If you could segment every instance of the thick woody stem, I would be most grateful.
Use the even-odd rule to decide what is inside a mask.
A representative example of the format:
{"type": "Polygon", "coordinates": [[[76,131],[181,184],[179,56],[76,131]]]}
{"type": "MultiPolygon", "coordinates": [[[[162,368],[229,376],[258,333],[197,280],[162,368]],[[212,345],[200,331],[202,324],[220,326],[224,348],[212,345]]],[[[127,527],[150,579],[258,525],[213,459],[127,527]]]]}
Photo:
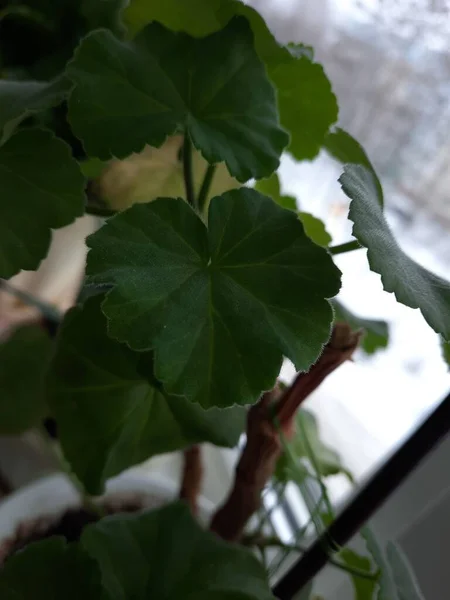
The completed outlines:
{"type": "Polygon", "coordinates": [[[281,395],[278,388],[263,395],[260,401],[249,410],[247,421],[247,440],[236,469],[234,485],[223,506],[218,509],[211,522],[210,529],[222,538],[231,541],[239,541],[249,519],[260,507],[261,492],[273,474],[277,460],[281,453],[282,448],[278,433],[273,421],[273,404],[277,405],[275,411],[283,431],[289,436],[292,430],[295,413],[304,400],[316,389],[329,374],[352,355],[359,342],[360,334],[351,331],[349,326],[339,322],[334,328],[330,339],[318,361],[311,368],[309,372],[299,374],[292,385],[281,395]]]}
{"type": "Polygon", "coordinates": [[[197,504],[198,499],[201,488],[203,475],[203,467],[201,449],[200,445],[194,445],[183,452],[184,461],[182,481],[179,496],[180,499],[186,500],[193,514],[197,514],[198,507],[197,504]]]}

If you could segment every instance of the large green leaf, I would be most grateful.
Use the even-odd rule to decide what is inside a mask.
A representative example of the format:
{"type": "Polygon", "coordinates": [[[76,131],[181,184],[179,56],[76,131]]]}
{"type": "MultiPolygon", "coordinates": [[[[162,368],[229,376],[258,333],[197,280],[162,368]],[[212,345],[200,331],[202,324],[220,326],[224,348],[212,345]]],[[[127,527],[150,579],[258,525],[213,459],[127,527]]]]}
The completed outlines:
{"type": "Polygon", "coordinates": [[[430,272],[409,258],[398,245],[385,219],[378,198],[378,190],[373,172],[362,165],[347,165],[339,180],[343,190],[351,199],[349,217],[354,223],[353,234],[363,246],[367,247],[370,268],[381,275],[383,286],[386,291],[394,293],[398,301],[412,308],[419,308],[428,324],[437,332],[442,334],[445,339],[450,339],[450,283],[430,272]]]}
{"type": "Polygon", "coordinates": [[[52,345],[50,339],[41,327],[34,325],[19,327],[0,347],[0,434],[5,435],[19,434],[39,423],[46,413],[46,405],[43,387],[43,380],[50,356],[52,345]]]}
{"type": "Polygon", "coordinates": [[[99,569],[93,560],[80,548],[76,545],[67,545],[64,539],[59,537],[54,537],[47,540],[32,544],[9,559],[0,571],[0,596],[2,600],[70,600],[98,600],[101,596],[101,581],[99,569]]]}
{"type": "Polygon", "coordinates": [[[151,21],[158,21],[174,31],[183,31],[194,36],[203,36],[208,35],[222,28],[236,15],[245,16],[250,22],[255,38],[255,48],[260,58],[266,65],[269,77],[277,88],[281,124],[291,133],[290,152],[298,159],[310,159],[317,155],[330,126],[337,120],[338,111],[337,102],[322,66],[312,61],[310,50],[301,45],[284,47],[278,44],[262,18],[255,10],[239,1],[231,0],[154,0],[150,3],[145,0],[131,0],[124,14],[125,21],[133,34],[151,21]]]}
{"type": "Polygon", "coordinates": [[[364,333],[360,346],[366,354],[371,355],[379,350],[387,347],[389,342],[389,328],[387,322],[380,320],[373,320],[360,317],[349,311],[346,307],[334,299],[333,304],[337,321],[342,321],[346,322],[354,329],[363,329],[364,333]]]}
{"type": "Polygon", "coordinates": [[[72,86],[71,82],[68,79],[60,78],[52,82],[0,80],[0,145],[6,141],[12,134],[17,126],[26,118],[35,113],[60,103],[64,100],[72,86]]]}
{"type": "Polygon", "coordinates": [[[71,156],[69,147],[47,131],[36,129],[24,129],[16,133],[0,147],[0,195],[2,199],[0,203],[0,277],[9,278],[21,269],[34,270],[47,253],[51,238],[51,230],[67,225],[84,212],[84,179],[75,160],[71,156]]]}
{"type": "Polygon", "coordinates": [[[87,271],[92,282],[114,285],[103,304],[103,310],[109,320],[109,334],[138,350],[155,349],[155,374],[169,393],[184,395],[206,407],[253,403],[263,390],[271,389],[279,372],[283,354],[291,359],[299,370],[307,369],[317,357],[330,332],[331,308],[326,299],[336,294],[340,284],[340,274],[328,253],[310,241],[295,214],[279,207],[268,198],[251,189],[241,188],[215,198],[210,203],[208,230],[188,204],[179,199],[159,199],[144,205],[136,205],[110,219],[103,228],[88,238],[89,253],[87,271]]]}
{"type": "Polygon", "coordinates": [[[75,133],[83,142],[88,154],[104,159],[114,156],[121,158],[141,150],[146,143],[159,148],[169,135],[184,131],[192,140],[194,145],[211,164],[225,161],[231,174],[240,181],[267,176],[278,167],[281,152],[288,142],[288,135],[279,126],[274,90],[254,49],[251,30],[245,19],[235,18],[224,29],[205,38],[197,39],[182,33],[174,33],[157,23],[150,24],[130,43],[121,42],[108,31],[96,31],[84,38],[66,72],[76,85],[69,102],[69,118],[75,133]]]}
{"type": "Polygon", "coordinates": [[[325,138],[324,147],[334,158],[343,163],[359,164],[364,166],[372,172],[373,178],[377,191],[378,200],[381,206],[384,204],[383,189],[374,169],[364,149],[355,138],[354,138],[347,132],[337,127],[334,131],[329,133],[325,138]]]}
{"type": "Polygon", "coordinates": [[[102,296],[95,296],[88,299],[82,308],[73,308],[63,322],[48,380],[49,402],[57,422],[60,441],[65,455],[74,471],[90,493],[100,493],[106,479],[154,455],[180,449],[197,442],[210,442],[220,446],[235,446],[245,425],[245,410],[241,407],[233,407],[225,410],[213,409],[206,411],[182,397],[171,397],[163,393],[152,374],[151,356],[134,352],[124,345],[109,338],[106,332],[106,320],[100,309],[102,296]]]}
{"type": "Polygon", "coordinates": [[[182,598],[197,600],[273,600],[264,568],[248,549],[222,541],[210,532],[203,530],[191,515],[187,506],[179,502],[145,514],[111,517],[89,526],[82,535],[81,544],[98,563],[102,572],[102,582],[110,600],[178,600],[182,598]]]}
{"type": "Polygon", "coordinates": [[[298,410],[295,420],[295,433],[293,439],[288,442],[290,452],[288,457],[285,452],[281,455],[277,463],[275,475],[278,480],[285,482],[291,479],[292,470],[290,464],[292,458],[295,458],[297,466],[301,466],[302,459],[309,459],[312,453],[320,475],[324,477],[340,473],[344,473],[351,478],[350,474],[343,466],[340,458],[337,452],[332,449],[323,442],[320,436],[319,428],[316,417],[309,411],[305,409],[298,410]]]}

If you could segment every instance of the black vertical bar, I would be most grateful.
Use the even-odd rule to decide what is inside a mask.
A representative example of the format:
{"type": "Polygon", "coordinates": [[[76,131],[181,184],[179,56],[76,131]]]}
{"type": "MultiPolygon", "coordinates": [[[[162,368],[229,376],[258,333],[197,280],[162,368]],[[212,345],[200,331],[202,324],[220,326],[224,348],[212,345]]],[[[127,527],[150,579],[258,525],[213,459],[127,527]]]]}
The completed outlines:
{"type": "Polygon", "coordinates": [[[326,550],[330,538],[336,541],[338,545],[343,546],[356,534],[367,521],[418,465],[439,443],[450,432],[450,392],[446,397],[424,422],[372,477],[369,481],[355,496],[330,526],[296,562],[274,587],[273,593],[280,600],[289,600],[304,588],[306,584],[314,578],[327,563],[328,557],[326,550]]]}

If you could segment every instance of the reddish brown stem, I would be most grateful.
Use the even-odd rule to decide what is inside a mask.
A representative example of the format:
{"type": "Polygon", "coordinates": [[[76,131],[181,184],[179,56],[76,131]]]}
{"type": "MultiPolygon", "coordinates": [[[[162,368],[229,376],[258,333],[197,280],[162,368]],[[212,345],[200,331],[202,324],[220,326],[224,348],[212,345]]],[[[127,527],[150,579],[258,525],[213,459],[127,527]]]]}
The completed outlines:
{"type": "Polygon", "coordinates": [[[194,445],[183,452],[184,461],[182,481],[179,495],[180,499],[186,500],[193,514],[197,514],[198,506],[197,507],[198,498],[201,488],[203,476],[203,467],[201,449],[200,445],[194,445]]]}
{"type": "Polygon", "coordinates": [[[247,421],[247,440],[236,469],[234,484],[230,493],[223,506],[218,509],[211,522],[210,529],[225,540],[238,542],[249,519],[260,506],[261,492],[273,474],[277,460],[281,453],[281,443],[276,428],[273,423],[273,411],[272,404],[276,403],[275,411],[281,426],[288,436],[291,432],[295,413],[304,400],[317,388],[330,373],[351,356],[357,346],[360,335],[351,331],[348,325],[339,323],[335,325],[330,339],[318,361],[311,368],[309,372],[299,374],[292,385],[281,396],[278,387],[271,392],[264,394],[260,401],[249,410],[247,421]]]}

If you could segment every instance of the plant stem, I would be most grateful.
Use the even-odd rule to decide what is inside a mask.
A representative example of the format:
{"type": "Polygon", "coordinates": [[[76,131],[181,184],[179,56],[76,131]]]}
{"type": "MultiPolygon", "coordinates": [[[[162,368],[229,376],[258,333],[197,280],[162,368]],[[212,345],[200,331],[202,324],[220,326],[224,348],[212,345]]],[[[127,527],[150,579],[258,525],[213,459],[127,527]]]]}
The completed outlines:
{"type": "Polygon", "coordinates": [[[102,217],[103,218],[107,218],[113,216],[118,212],[114,210],[106,207],[94,206],[90,204],[89,204],[85,206],[85,213],[94,216],[102,217]]]}
{"type": "Polygon", "coordinates": [[[205,174],[197,199],[197,205],[201,215],[206,209],[208,197],[211,185],[213,180],[217,165],[208,165],[205,174]]]}
{"type": "Polygon", "coordinates": [[[330,246],[329,250],[332,255],[336,255],[348,252],[355,250],[361,249],[362,247],[357,240],[353,240],[348,242],[334,246],[330,246]]]}
{"type": "Polygon", "coordinates": [[[195,200],[193,182],[192,159],[192,145],[187,132],[184,137],[183,150],[183,169],[186,197],[187,202],[193,207],[195,206],[195,200]]]}
{"type": "Polygon", "coordinates": [[[72,470],[54,441],[43,426],[39,428],[41,436],[47,447],[56,460],[61,471],[66,475],[80,495],[82,501],[82,505],[85,510],[96,515],[101,519],[105,514],[101,506],[98,505],[86,492],[81,483],[72,470]]]}
{"type": "MultiPolygon", "coordinates": [[[[261,549],[269,547],[276,547],[293,552],[305,553],[306,549],[305,547],[298,544],[287,544],[283,542],[275,536],[268,537],[256,538],[253,541],[250,536],[246,541],[248,546],[254,545],[261,549]]],[[[339,560],[329,555],[328,559],[329,563],[335,567],[338,568],[358,577],[371,580],[378,580],[378,574],[369,572],[343,563],[339,560]]]]}
{"type": "Polygon", "coordinates": [[[38,298],[28,293],[16,288],[7,282],[0,279],[0,289],[14,296],[20,300],[25,304],[33,307],[40,311],[44,317],[54,322],[59,323],[62,319],[62,315],[60,311],[52,305],[42,301],[38,298]]]}

